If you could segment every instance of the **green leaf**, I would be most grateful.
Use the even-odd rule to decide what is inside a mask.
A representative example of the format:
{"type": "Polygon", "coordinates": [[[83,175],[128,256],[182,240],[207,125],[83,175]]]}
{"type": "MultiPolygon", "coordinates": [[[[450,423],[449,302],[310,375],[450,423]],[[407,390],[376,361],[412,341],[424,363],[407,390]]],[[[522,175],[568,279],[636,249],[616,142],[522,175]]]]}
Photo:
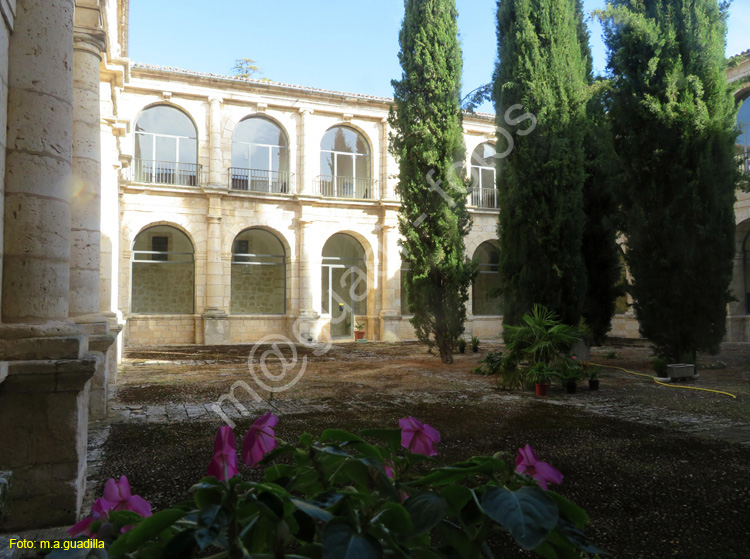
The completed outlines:
{"type": "Polygon", "coordinates": [[[371,523],[382,523],[389,531],[399,533],[407,534],[413,531],[412,522],[408,512],[404,506],[394,502],[388,502],[383,507],[372,519],[371,523]]]}
{"type": "Polygon", "coordinates": [[[458,515],[468,502],[473,499],[473,492],[468,487],[457,485],[448,485],[442,489],[440,494],[445,498],[453,514],[458,515]]]}
{"type": "Polygon", "coordinates": [[[157,536],[163,531],[171,526],[185,516],[186,512],[178,509],[168,509],[159,512],[143,520],[138,526],[115,541],[110,548],[109,553],[110,557],[118,557],[125,553],[135,550],[146,541],[157,536]]]}
{"type": "Polygon", "coordinates": [[[401,447],[401,429],[368,429],[360,432],[363,437],[368,437],[383,441],[393,450],[396,450],[401,447]]]}
{"type": "Polygon", "coordinates": [[[447,506],[446,500],[442,497],[434,493],[426,492],[414,496],[410,496],[406,501],[404,506],[411,518],[413,526],[413,535],[418,535],[430,530],[438,524],[443,518],[445,514],[447,506]]]}
{"type": "Polygon", "coordinates": [[[143,519],[140,515],[134,512],[130,511],[115,511],[109,513],[108,518],[111,523],[117,524],[122,526],[131,525],[136,525],[140,523],[143,519]]]}
{"type": "Polygon", "coordinates": [[[515,492],[499,487],[492,487],[482,496],[481,505],[485,513],[492,519],[507,529],[520,545],[527,550],[532,550],[542,543],[550,532],[557,524],[559,515],[556,503],[537,487],[523,487],[515,492]]]}
{"type": "Polygon", "coordinates": [[[320,442],[365,442],[359,437],[346,431],[337,429],[327,429],[320,435],[320,442]]]}
{"type": "Polygon", "coordinates": [[[465,463],[457,464],[450,466],[437,469],[422,478],[415,483],[418,485],[433,485],[437,486],[455,483],[469,477],[485,471],[492,471],[486,464],[476,464],[472,462],[465,463]]]}
{"type": "Polygon", "coordinates": [[[179,533],[172,538],[165,546],[162,553],[162,559],[182,559],[186,557],[192,557],[193,550],[197,547],[195,539],[195,534],[196,530],[190,529],[179,533]]]}
{"type": "Polygon", "coordinates": [[[586,512],[580,507],[571,501],[556,492],[551,491],[547,491],[547,495],[555,501],[562,516],[577,526],[578,528],[583,529],[589,521],[589,518],[586,512]]]}
{"type": "Polygon", "coordinates": [[[194,496],[195,505],[200,509],[212,505],[220,505],[222,502],[225,494],[222,487],[216,486],[198,489],[194,496]]]}
{"type": "Polygon", "coordinates": [[[328,523],[323,532],[323,559],[381,559],[383,555],[382,548],[376,539],[369,535],[358,535],[351,526],[343,521],[336,520],[328,523]]]}
{"type": "Polygon", "coordinates": [[[324,522],[330,521],[333,517],[333,515],[324,509],[304,500],[295,498],[291,498],[291,502],[301,511],[305,513],[311,517],[324,522]]]}

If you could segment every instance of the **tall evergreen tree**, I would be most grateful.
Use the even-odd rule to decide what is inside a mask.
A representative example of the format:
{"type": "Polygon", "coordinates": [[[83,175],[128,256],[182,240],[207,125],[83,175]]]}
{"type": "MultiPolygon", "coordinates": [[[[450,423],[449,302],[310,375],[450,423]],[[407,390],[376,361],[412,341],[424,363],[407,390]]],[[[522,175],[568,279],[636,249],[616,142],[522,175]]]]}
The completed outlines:
{"type": "Polygon", "coordinates": [[[725,333],[726,306],[730,298],[734,233],[733,209],[736,169],[733,160],[735,106],[727,84],[724,52],[726,28],[726,7],[715,0],[615,0],[601,15],[610,52],[608,64],[615,84],[612,113],[615,146],[625,171],[623,203],[626,240],[626,261],[633,279],[630,288],[642,335],[655,343],[660,351],[674,361],[694,360],[696,351],[716,351],[725,333]]]}
{"type": "Polygon", "coordinates": [[[402,78],[391,83],[394,87],[395,111],[391,111],[390,122],[394,132],[391,136],[391,151],[399,162],[400,174],[397,190],[402,202],[399,224],[404,258],[410,265],[405,280],[412,323],[420,340],[438,348],[443,363],[452,363],[452,349],[464,329],[469,286],[475,274],[475,264],[465,257],[464,239],[470,228],[470,218],[466,206],[465,178],[462,164],[465,154],[460,103],[462,60],[457,34],[457,13],[454,0],[406,0],[404,18],[400,35],[402,78]]]}
{"type": "MultiPolygon", "coordinates": [[[[584,221],[582,190],[585,178],[584,128],[588,67],[580,42],[576,0],[499,0],[498,5],[498,27],[499,65],[495,73],[495,102],[499,127],[508,128],[507,111],[517,104],[537,117],[538,125],[532,133],[515,136],[514,150],[498,163],[500,263],[500,281],[505,303],[504,322],[518,325],[522,316],[538,303],[552,309],[568,324],[575,324],[580,320],[586,288],[586,271],[581,251],[584,221]]],[[[502,152],[507,146],[500,145],[497,151],[502,152]]]]}
{"type": "Polygon", "coordinates": [[[577,36],[586,68],[586,83],[591,86],[586,108],[584,147],[586,176],[583,187],[584,213],[586,217],[582,240],[582,254],[586,271],[587,285],[582,314],[591,331],[594,344],[601,345],[610,329],[616,308],[616,300],[624,292],[620,281],[622,272],[617,241],[619,221],[619,215],[615,197],[618,181],[621,177],[614,147],[607,105],[610,98],[608,82],[601,79],[593,80],[593,62],[589,42],[590,35],[585,23],[582,0],[576,0],[577,36]]]}

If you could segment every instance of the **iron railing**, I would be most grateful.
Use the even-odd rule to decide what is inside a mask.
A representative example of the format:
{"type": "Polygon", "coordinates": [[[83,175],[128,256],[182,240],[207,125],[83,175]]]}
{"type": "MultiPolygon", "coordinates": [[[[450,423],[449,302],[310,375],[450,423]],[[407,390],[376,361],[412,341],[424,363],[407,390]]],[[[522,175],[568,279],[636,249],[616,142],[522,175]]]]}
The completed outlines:
{"type": "Polygon", "coordinates": [[[131,168],[131,180],[135,182],[155,184],[162,184],[188,186],[199,186],[202,182],[201,178],[202,166],[198,164],[138,159],[134,159],[131,168]]]}
{"type": "Polygon", "coordinates": [[[475,188],[471,190],[471,200],[470,205],[474,207],[483,208],[495,209],[499,208],[498,202],[497,189],[493,188],[475,188]]]}
{"type": "Polygon", "coordinates": [[[325,197],[337,198],[356,199],[373,200],[378,198],[377,185],[377,181],[372,179],[348,177],[342,176],[332,176],[320,175],[315,182],[315,193],[325,197]]]}
{"type": "Polygon", "coordinates": [[[294,175],[288,172],[282,171],[276,171],[230,167],[229,170],[229,185],[232,190],[237,190],[267,193],[293,194],[292,181],[294,175]]]}

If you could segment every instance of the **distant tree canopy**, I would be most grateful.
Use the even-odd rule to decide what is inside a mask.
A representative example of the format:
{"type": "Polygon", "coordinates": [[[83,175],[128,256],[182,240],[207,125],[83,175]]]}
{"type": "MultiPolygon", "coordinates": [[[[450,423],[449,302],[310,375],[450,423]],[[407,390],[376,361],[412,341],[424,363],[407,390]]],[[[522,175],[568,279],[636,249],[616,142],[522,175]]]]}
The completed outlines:
{"type": "Polygon", "coordinates": [[[248,58],[243,58],[235,60],[235,65],[232,70],[235,77],[248,78],[253,78],[257,74],[261,74],[262,72],[259,67],[255,65],[256,61],[248,58]]]}

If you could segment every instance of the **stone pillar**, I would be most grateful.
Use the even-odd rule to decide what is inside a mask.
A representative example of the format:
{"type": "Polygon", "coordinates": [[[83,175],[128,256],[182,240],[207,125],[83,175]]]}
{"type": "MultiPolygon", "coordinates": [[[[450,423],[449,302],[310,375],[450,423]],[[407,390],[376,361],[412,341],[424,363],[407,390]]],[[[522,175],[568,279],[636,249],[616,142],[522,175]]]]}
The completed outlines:
{"type": "Polygon", "coordinates": [[[9,363],[0,394],[0,470],[12,470],[14,479],[10,516],[1,523],[0,530],[67,524],[77,520],[85,486],[88,385],[101,356],[88,356],[89,340],[80,326],[69,321],[71,221],[73,118],[73,48],[74,0],[18,0],[15,27],[8,50],[9,71],[5,213],[4,266],[0,353],[9,363]]]}
{"type": "Polygon", "coordinates": [[[388,183],[388,178],[387,165],[389,153],[388,152],[388,123],[387,118],[382,118],[380,126],[380,136],[379,141],[380,145],[379,156],[379,163],[380,163],[378,171],[379,189],[379,199],[393,199],[393,194],[388,183]]]}
{"type": "Polygon", "coordinates": [[[222,223],[221,195],[209,195],[209,210],[207,220],[207,240],[206,285],[206,309],[204,315],[204,344],[209,345],[228,343],[230,339],[229,322],[224,301],[224,265],[222,259],[222,223]]]}
{"type": "Polygon", "coordinates": [[[209,149],[210,154],[209,169],[209,184],[213,187],[228,187],[228,182],[222,182],[223,160],[221,141],[222,136],[221,131],[221,104],[223,100],[221,98],[209,97],[210,110],[209,149]]]}
{"type": "Polygon", "coordinates": [[[90,387],[90,414],[93,419],[104,419],[107,414],[108,400],[109,368],[106,357],[107,351],[114,341],[109,329],[109,322],[100,310],[101,184],[100,68],[101,53],[106,47],[106,38],[100,26],[100,14],[95,0],[77,0],[75,13],[73,67],[74,80],[73,101],[73,151],[72,155],[73,193],[71,200],[71,245],[69,315],[90,335],[89,349],[103,354],[105,358],[100,360],[90,387]]]}
{"type": "Polygon", "coordinates": [[[294,336],[304,342],[315,341],[320,341],[321,280],[321,267],[322,257],[319,244],[315,242],[315,235],[312,229],[314,221],[299,219],[298,224],[299,258],[299,279],[298,283],[299,289],[299,315],[294,336]]]}
{"type": "Polygon", "coordinates": [[[381,282],[380,340],[392,342],[400,340],[399,333],[399,326],[401,318],[400,295],[400,275],[401,261],[398,240],[399,233],[397,223],[388,221],[381,225],[381,255],[380,260],[381,282]]]}
{"type": "Polygon", "coordinates": [[[308,159],[308,155],[316,153],[315,148],[312,144],[308,145],[308,141],[312,141],[308,138],[308,132],[310,116],[313,111],[309,109],[300,108],[298,114],[298,140],[297,159],[296,192],[299,194],[304,194],[308,195],[313,194],[313,180],[316,178],[311,175],[311,163],[308,159]]]}

